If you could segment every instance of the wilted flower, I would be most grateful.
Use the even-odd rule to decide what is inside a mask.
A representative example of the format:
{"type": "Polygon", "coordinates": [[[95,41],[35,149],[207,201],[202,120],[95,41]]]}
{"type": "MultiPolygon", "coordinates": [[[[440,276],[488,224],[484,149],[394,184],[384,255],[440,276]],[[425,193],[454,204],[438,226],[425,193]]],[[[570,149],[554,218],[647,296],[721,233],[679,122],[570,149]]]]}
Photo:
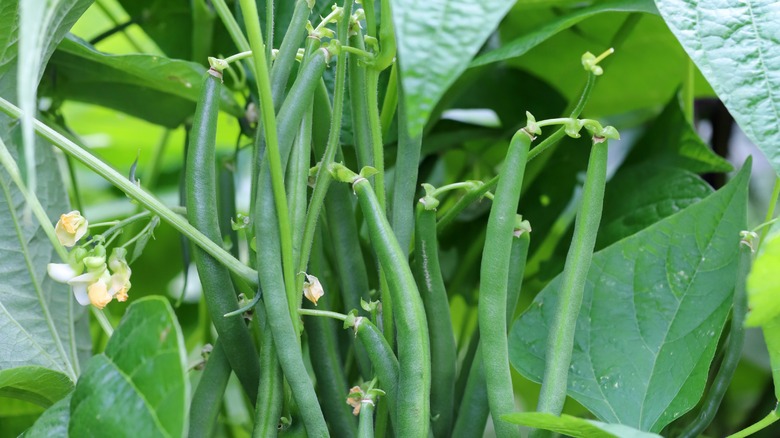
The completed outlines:
{"type": "Polygon", "coordinates": [[[362,389],[358,386],[353,386],[349,391],[346,401],[347,404],[353,407],[353,415],[357,416],[360,412],[363,395],[362,389]]]}
{"type": "Polygon", "coordinates": [[[123,302],[127,300],[128,296],[127,292],[131,289],[131,284],[129,280],[132,272],[125,258],[127,253],[125,248],[118,247],[113,249],[109,262],[109,266],[112,272],[108,294],[116,297],[117,301],[123,302]]]}
{"type": "Polygon", "coordinates": [[[113,297],[108,291],[106,282],[104,276],[100,276],[102,277],[88,286],[87,291],[88,297],[91,304],[99,309],[103,309],[108,303],[112,301],[113,297]]]}
{"type": "Polygon", "coordinates": [[[318,300],[324,295],[324,291],[322,286],[319,280],[316,276],[305,274],[307,280],[304,282],[303,289],[304,296],[310,301],[316,305],[318,300]]]}
{"type": "Polygon", "coordinates": [[[60,218],[55,227],[55,232],[57,237],[61,244],[67,247],[71,247],[88,232],[88,220],[82,216],[79,211],[72,211],[61,215],[60,218]]]}

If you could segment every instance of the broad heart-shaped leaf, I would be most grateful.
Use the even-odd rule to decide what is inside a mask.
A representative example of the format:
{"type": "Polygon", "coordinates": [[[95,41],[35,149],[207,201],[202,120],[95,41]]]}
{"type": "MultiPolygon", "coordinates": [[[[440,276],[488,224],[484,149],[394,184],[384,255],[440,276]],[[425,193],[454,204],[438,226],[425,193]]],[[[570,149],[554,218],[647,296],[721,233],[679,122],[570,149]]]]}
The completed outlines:
{"type": "MultiPolygon", "coordinates": [[[[657,432],[694,406],[702,395],[710,363],[731,304],[731,296],[735,285],[740,236],[739,232],[746,227],[747,186],[750,166],[749,160],[734,179],[722,189],[700,202],[604,249],[593,256],[578,320],[567,392],[604,422],[623,424],[646,431],[657,432]]],[[[529,308],[513,325],[510,335],[510,359],[514,367],[525,376],[538,382],[543,374],[548,331],[557,305],[560,275],[540,293],[529,308]]]]}
{"type": "MultiPolygon", "coordinates": [[[[43,93],[62,99],[69,99],[96,104],[119,110],[131,115],[172,128],[177,126],[193,113],[199,94],[205,68],[195,63],[146,54],[112,55],[102,53],[72,36],[67,36],[52,57],[47,70],[48,74],[43,93]]],[[[239,117],[243,112],[228,89],[223,89],[220,98],[220,109],[239,117]]]]}
{"type": "Polygon", "coordinates": [[[573,26],[585,19],[604,12],[637,12],[657,14],[657,10],[651,2],[644,0],[614,0],[600,2],[575,10],[554,20],[532,32],[523,35],[503,45],[499,48],[479,56],[471,62],[470,67],[475,67],[505,60],[521,56],[556,34],[573,26]]]}
{"type": "Polygon", "coordinates": [[[532,412],[525,412],[505,415],[501,418],[508,422],[559,433],[576,438],[661,438],[660,435],[641,431],[624,425],[616,424],[609,424],[576,417],[564,414],[559,417],[548,413],[532,412]]]}
{"type": "Polygon", "coordinates": [[[469,62],[513,4],[514,0],[430,0],[423,7],[415,0],[391,0],[402,84],[406,97],[410,136],[415,136],[420,133],[436,104],[447,89],[466,68],[469,62]]]}
{"type": "Polygon", "coordinates": [[[186,374],[186,351],[178,321],[169,303],[162,297],[152,296],[140,299],[129,306],[122,320],[110,339],[104,352],[93,357],[80,377],[71,400],[69,432],[71,436],[87,437],[94,436],[141,436],[145,437],[166,436],[178,437],[184,435],[187,428],[187,413],[190,387],[186,374]]]}
{"type": "Polygon", "coordinates": [[[656,0],[656,4],[669,27],[745,133],[765,154],[776,172],[780,175],[780,132],[777,128],[780,123],[780,46],[780,4],[775,0],[656,0]]]}
{"type": "MultiPolygon", "coordinates": [[[[0,374],[0,392],[9,396],[17,396],[47,406],[65,395],[76,379],[79,361],[88,357],[91,346],[86,308],[78,306],[68,286],[53,282],[47,275],[47,263],[60,262],[49,240],[37,220],[30,214],[23,196],[4,170],[0,170],[0,260],[2,264],[0,271],[0,374]]],[[[37,198],[54,222],[59,214],[70,211],[52,147],[39,147],[36,155],[38,182],[37,198]]],[[[20,130],[17,121],[0,129],[0,135],[12,156],[17,159],[21,154],[20,130]]]]}

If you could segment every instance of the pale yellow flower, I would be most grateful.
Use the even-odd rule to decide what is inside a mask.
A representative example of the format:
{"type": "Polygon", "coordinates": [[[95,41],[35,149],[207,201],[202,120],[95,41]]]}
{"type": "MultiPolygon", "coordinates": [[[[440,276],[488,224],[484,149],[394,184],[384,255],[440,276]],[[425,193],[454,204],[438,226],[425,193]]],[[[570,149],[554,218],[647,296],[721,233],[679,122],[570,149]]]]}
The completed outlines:
{"type": "Polygon", "coordinates": [[[57,237],[61,244],[67,247],[71,247],[88,232],[88,220],[82,216],[79,211],[72,211],[61,216],[55,227],[55,232],[57,237]]]}
{"type": "Polygon", "coordinates": [[[99,309],[103,309],[106,305],[112,301],[113,297],[108,291],[106,282],[102,278],[97,281],[89,285],[87,289],[88,293],[89,302],[94,306],[99,309]]]}
{"type": "Polygon", "coordinates": [[[306,274],[306,281],[304,282],[303,289],[304,296],[310,301],[316,305],[318,300],[324,295],[324,291],[322,286],[319,280],[316,276],[306,274]]]}
{"type": "Polygon", "coordinates": [[[109,262],[109,266],[112,272],[110,284],[109,294],[116,297],[117,301],[124,302],[128,297],[127,293],[131,287],[130,278],[132,272],[127,263],[126,258],[126,249],[118,247],[113,249],[109,262]]]}

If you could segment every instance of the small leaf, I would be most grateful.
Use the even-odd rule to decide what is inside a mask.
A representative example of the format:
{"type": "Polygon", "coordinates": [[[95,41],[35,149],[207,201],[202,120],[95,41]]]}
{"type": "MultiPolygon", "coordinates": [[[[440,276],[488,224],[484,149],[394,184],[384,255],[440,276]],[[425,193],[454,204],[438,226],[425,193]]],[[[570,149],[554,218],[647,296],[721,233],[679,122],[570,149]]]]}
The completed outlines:
{"type": "Polygon", "coordinates": [[[750,140],[763,151],[776,173],[780,176],[780,131],[776,128],[780,122],[780,95],[777,91],[780,87],[780,46],[778,42],[778,24],[780,20],[780,8],[775,0],[701,0],[694,2],[687,0],[656,0],[656,4],[666,23],[750,140]]]}
{"type": "Polygon", "coordinates": [[[503,421],[530,427],[552,431],[576,438],[661,438],[660,435],[645,432],[626,426],[618,424],[609,424],[580,418],[564,414],[559,417],[548,413],[529,412],[509,414],[502,416],[503,421]]]}
{"type": "Polygon", "coordinates": [[[425,3],[425,7],[420,7],[419,2],[412,0],[391,0],[400,66],[400,76],[404,90],[410,136],[414,137],[421,132],[432,111],[446,90],[466,68],[469,62],[515,2],[511,0],[433,0],[425,3]]]}
{"type": "MultiPolygon", "coordinates": [[[[749,161],[728,185],[700,202],[604,249],[593,256],[578,321],[568,382],[568,394],[586,407],[602,421],[621,424],[656,433],[696,405],[702,395],[711,361],[732,302],[731,297],[736,281],[740,234],[746,224],[747,187],[750,165],[749,161]]],[[[554,317],[558,298],[559,276],[540,293],[529,308],[513,325],[509,338],[511,363],[523,375],[538,382],[543,374],[548,331],[554,317]]]]}
{"type": "Polygon", "coordinates": [[[534,31],[523,35],[503,45],[499,48],[481,55],[471,62],[470,67],[476,67],[512,58],[519,57],[556,34],[573,26],[585,19],[604,12],[641,12],[653,14],[658,13],[652,2],[637,0],[617,0],[611,1],[598,2],[590,6],[575,10],[554,20],[534,31]]]}
{"type": "Polygon", "coordinates": [[[154,239],[154,231],[160,223],[160,220],[158,216],[154,216],[151,220],[148,229],[145,230],[143,235],[137,240],[134,246],[132,255],[129,261],[130,265],[141,256],[146,246],[152,237],[154,239]]]}
{"type": "Polygon", "coordinates": [[[126,436],[131,429],[133,436],[153,437],[158,436],[183,436],[187,428],[187,411],[189,396],[189,382],[186,375],[186,351],[178,322],[168,301],[158,296],[141,298],[132,303],[106,346],[105,352],[92,358],[79,379],[71,400],[69,432],[71,436],[87,437],[94,436],[126,436]]]}

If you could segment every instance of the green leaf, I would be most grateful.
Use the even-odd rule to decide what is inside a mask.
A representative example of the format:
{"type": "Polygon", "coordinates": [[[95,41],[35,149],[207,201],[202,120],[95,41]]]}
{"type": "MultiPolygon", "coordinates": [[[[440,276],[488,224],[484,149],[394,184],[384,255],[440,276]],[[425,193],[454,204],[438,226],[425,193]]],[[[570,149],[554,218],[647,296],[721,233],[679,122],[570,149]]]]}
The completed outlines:
{"type": "Polygon", "coordinates": [[[691,126],[683,114],[679,99],[675,96],[667,104],[663,111],[648,128],[636,143],[623,164],[627,165],[652,162],[656,165],[674,167],[687,170],[696,173],[718,173],[730,171],[734,169],[728,161],[714,153],[710,147],[702,141],[698,134],[691,126]]]}
{"type": "Polygon", "coordinates": [[[640,431],[624,425],[616,424],[608,424],[596,421],[588,420],[564,414],[559,417],[548,413],[526,412],[504,415],[502,419],[511,423],[561,433],[576,438],[660,438],[660,435],[640,431]]]}
{"type": "Polygon", "coordinates": [[[92,436],[183,436],[187,428],[187,412],[190,388],[186,373],[186,351],[178,321],[169,303],[161,296],[141,298],[129,306],[125,315],[106,346],[105,352],[92,358],[79,380],[73,394],[70,409],[71,420],[69,430],[71,436],[87,437],[92,436]]]}
{"type": "MultiPolygon", "coordinates": [[[[60,262],[48,238],[38,222],[30,214],[23,196],[4,170],[0,170],[0,252],[3,268],[0,272],[0,324],[5,342],[0,343],[0,380],[10,385],[8,395],[17,394],[47,406],[63,396],[65,383],[52,384],[56,381],[69,380],[73,383],[76,379],[80,356],[88,355],[90,344],[88,326],[82,323],[89,318],[86,309],[77,304],[68,286],[54,282],[47,276],[47,264],[60,262]]],[[[67,212],[69,208],[54,154],[50,147],[39,147],[36,155],[38,182],[37,197],[54,222],[60,214],[67,212]]],[[[19,125],[14,121],[7,131],[0,131],[0,135],[16,160],[21,153],[19,125]]]]}
{"type": "Polygon", "coordinates": [[[767,325],[780,315],[780,279],[777,274],[780,270],[780,226],[777,222],[761,243],[760,250],[753,263],[752,269],[747,278],[747,291],[749,303],[749,311],[746,318],[745,325],[751,327],[767,325]]]}
{"type": "MultiPolygon", "coordinates": [[[[47,83],[44,93],[60,99],[69,99],[106,106],[146,120],[172,128],[176,127],[193,114],[206,68],[195,63],[170,59],[161,56],[141,54],[121,55],[111,55],[100,52],[71,36],[61,42],[48,67],[54,79],[47,83]]],[[[223,89],[220,98],[221,109],[238,117],[244,113],[228,89],[223,89]]]]}
{"type": "Polygon", "coordinates": [[[57,402],[44,412],[36,421],[31,428],[26,431],[23,435],[24,438],[34,438],[63,437],[68,435],[68,425],[70,417],[70,404],[72,394],[69,395],[57,402]]]}
{"type": "MultiPolygon", "coordinates": [[[[750,164],[749,160],[732,181],[722,189],[696,204],[606,248],[594,255],[578,320],[567,393],[586,407],[602,421],[622,424],[647,431],[657,432],[697,404],[702,394],[713,355],[731,305],[731,297],[736,279],[739,232],[745,228],[747,193],[750,164]]],[[[541,292],[527,311],[513,325],[510,335],[510,358],[514,367],[526,377],[538,382],[543,374],[547,335],[557,304],[558,276],[541,292]]]]}
{"type": "Polygon", "coordinates": [[[780,280],[777,275],[780,270],[780,225],[776,223],[766,237],[759,250],[747,279],[747,287],[749,310],[745,322],[746,326],[752,327],[761,326],[769,355],[776,397],[780,401],[780,280]]]}
{"type": "Polygon", "coordinates": [[[656,0],[657,7],[669,27],[750,140],[762,150],[769,160],[776,173],[780,174],[780,131],[776,128],[780,122],[780,65],[780,46],[778,42],[778,24],[780,20],[780,11],[775,0],[701,0],[694,2],[687,0],[656,0]]]}
{"type": "Polygon", "coordinates": [[[695,174],[679,168],[658,166],[652,163],[647,163],[621,168],[609,182],[605,193],[603,214],[596,245],[597,250],[604,248],[621,239],[636,233],[665,218],[685,209],[705,198],[713,192],[711,186],[695,174]]]}
{"type": "Polygon", "coordinates": [[[421,132],[436,104],[447,89],[466,68],[469,62],[514,3],[512,0],[433,0],[426,2],[424,8],[415,0],[391,0],[402,84],[406,97],[410,136],[414,136],[421,132]]]}
{"type": "Polygon", "coordinates": [[[654,14],[658,13],[653,3],[645,0],[612,0],[614,1],[599,2],[587,7],[576,9],[567,14],[557,18],[531,32],[526,33],[518,37],[496,49],[479,56],[470,63],[469,67],[475,67],[505,60],[521,56],[548,39],[562,31],[567,29],[592,16],[606,12],[638,12],[654,14]]]}
{"type": "Polygon", "coordinates": [[[0,397],[11,397],[37,404],[44,407],[48,407],[68,394],[74,388],[74,384],[64,373],[37,366],[24,366],[0,370],[0,397]]]}

